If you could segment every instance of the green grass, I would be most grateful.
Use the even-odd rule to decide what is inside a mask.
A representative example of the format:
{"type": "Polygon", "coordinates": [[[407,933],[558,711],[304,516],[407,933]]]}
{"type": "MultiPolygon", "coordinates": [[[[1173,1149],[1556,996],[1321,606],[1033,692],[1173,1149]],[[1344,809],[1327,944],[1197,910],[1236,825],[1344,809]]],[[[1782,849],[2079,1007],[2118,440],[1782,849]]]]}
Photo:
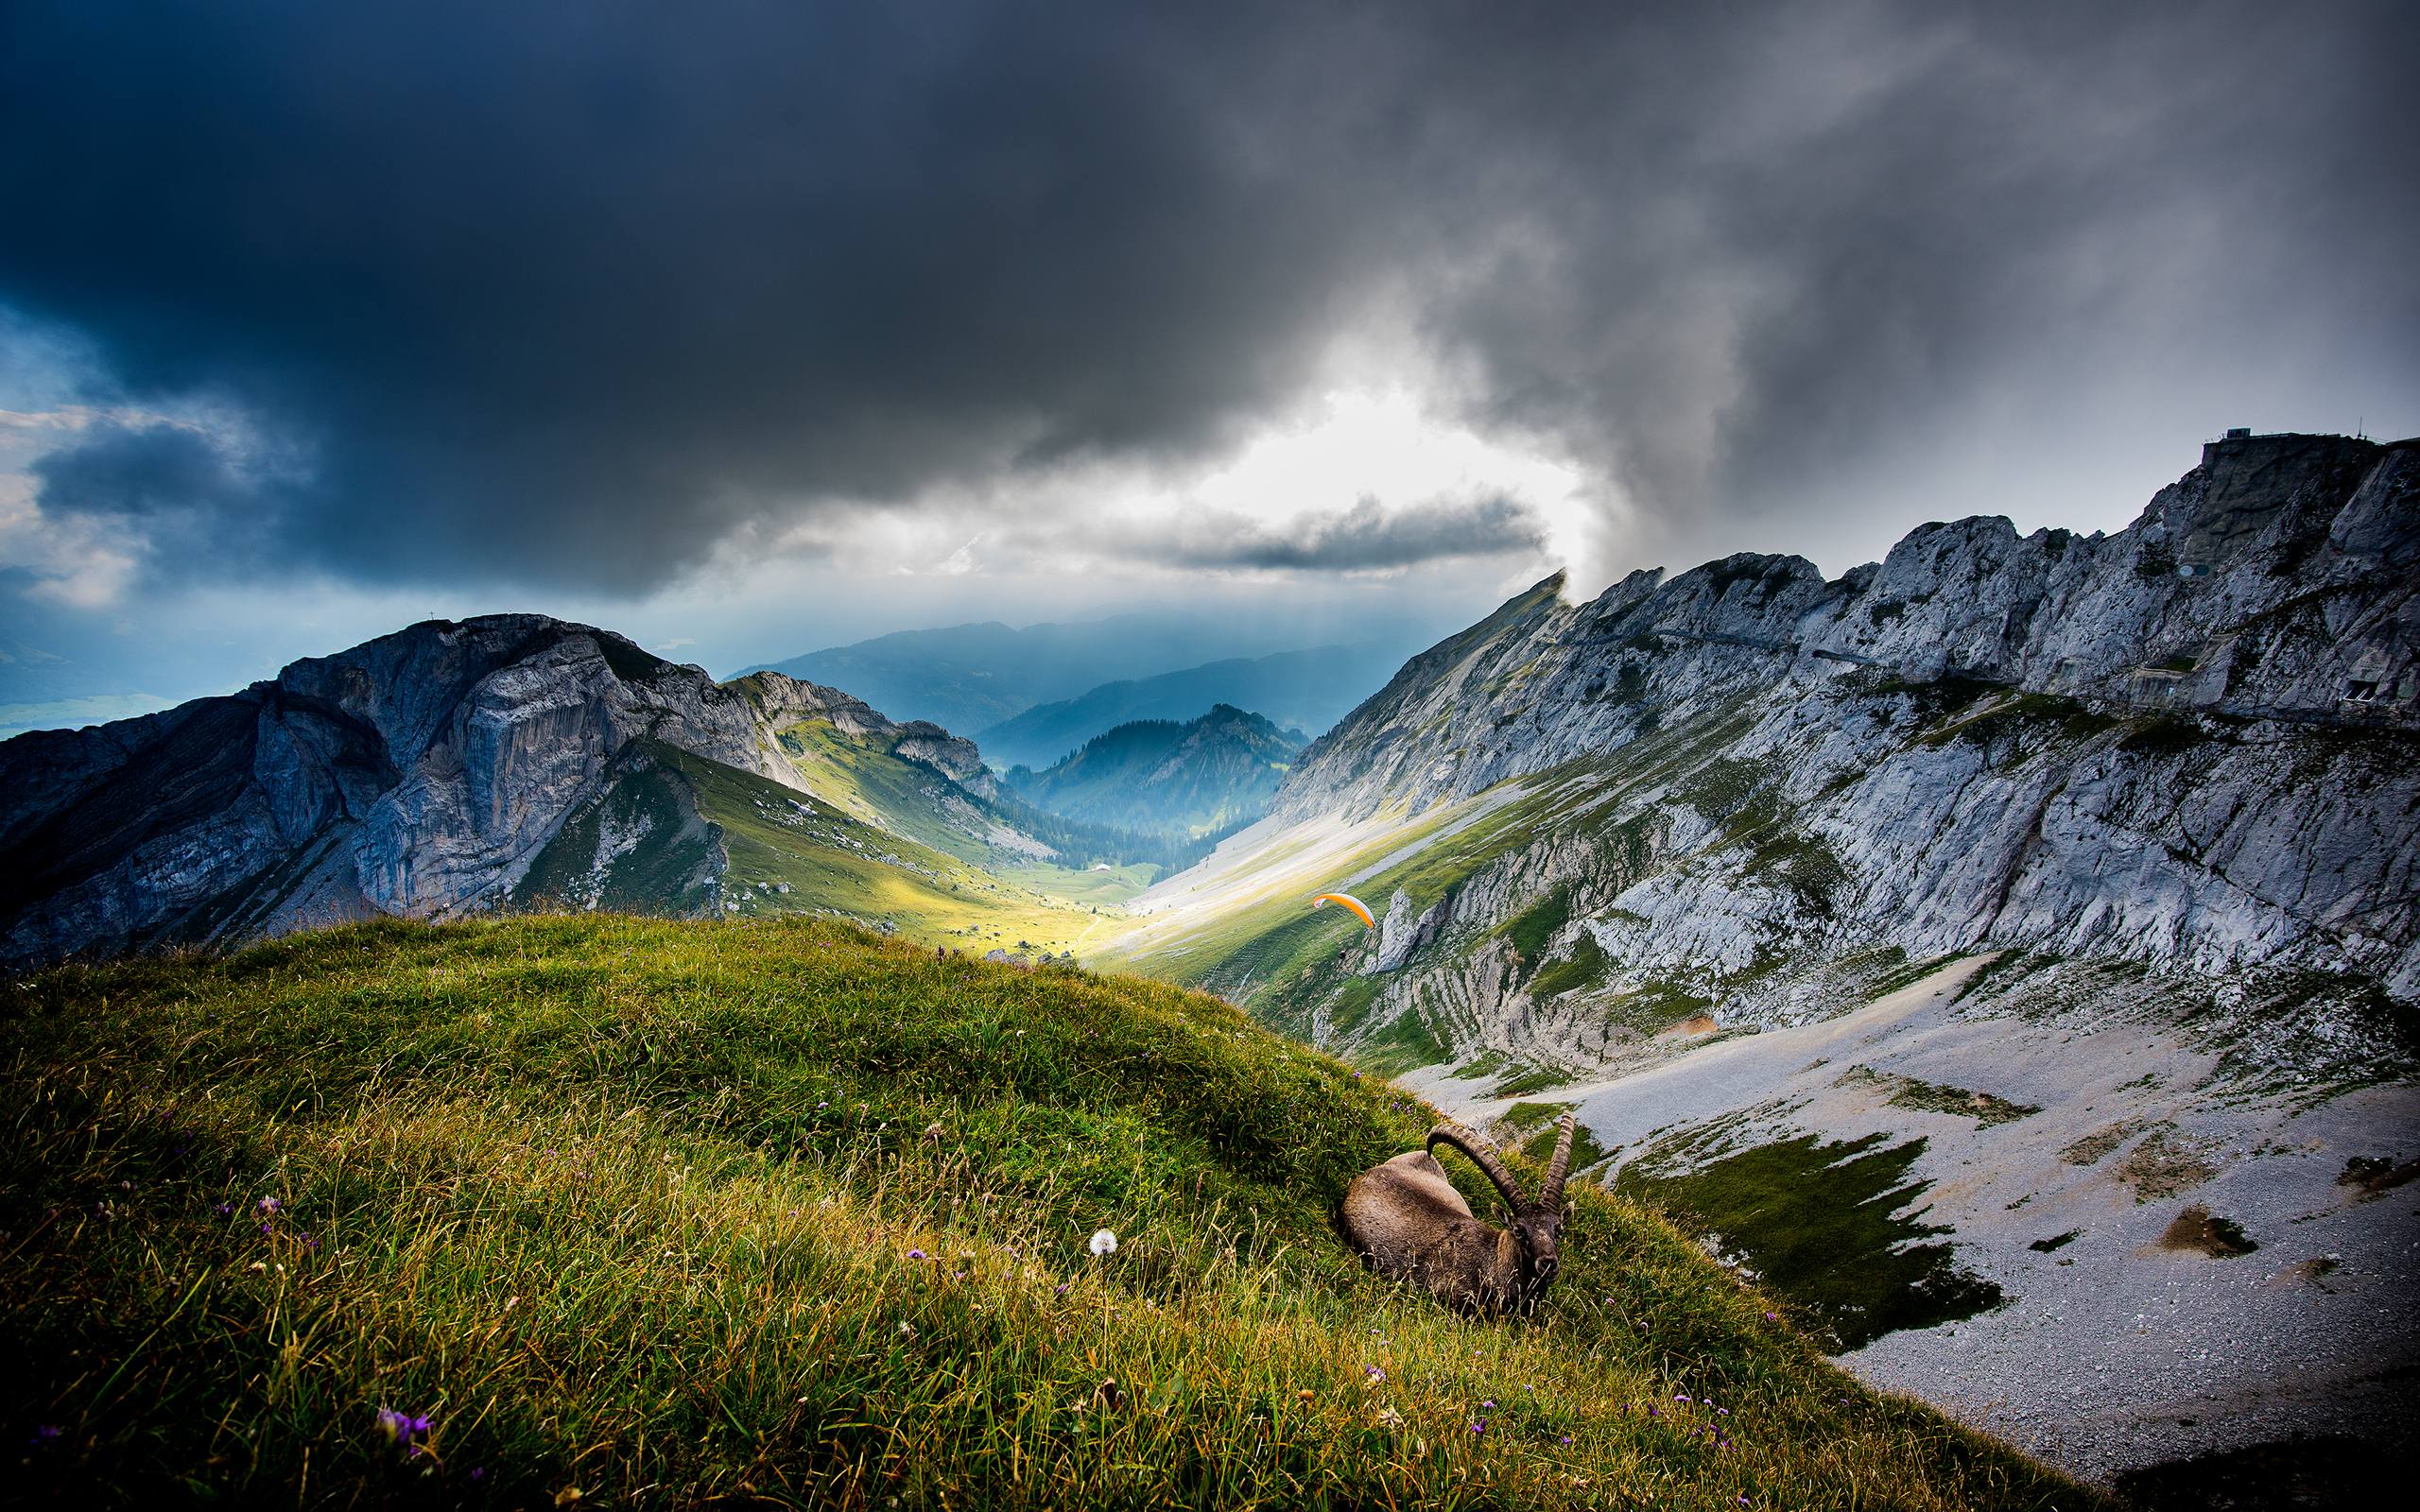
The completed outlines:
{"type": "Polygon", "coordinates": [[[1711,1009],[1715,999],[1689,991],[1684,985],[1661,979],[1651,979],[1634,989],[1606,999],[1599,1008],[1609,1021],[1644,1036],[1651,1036],[1711,1009]]]}
{"type": "Polygon", "coordinates": [[[1348,979],[1330,1001],[1330,1026],[1333,1034],[1345,1035],[1359,1027],[1366,1021],[1375,1003],[1384,984],[1374,976],[1355,975],[1348,979]]]}
{"type": "Polygon", "coordinates": [[[1356,1046],[1352,1055],[1353,1062],[1379,1074],[1395,1074],[1445,1062],[1453,1056],[1444,1037],[1416,1004],[1356,1046]]]}
{"type": "Polygon", "coordinates": [[[1999,1306],[2004,1298],[1996,1285],[1955,1267],[1950,1245],[1927,1240],[1946,1230],[1901,1215],[1925,1190],[1909,1173],[1927,1146],[1922,1139],[1886,1147],[1884,1134],[1827,1144],[1812,1134],[1729,1151],[1719,1133],[1663,1142],[1623,1168],[1616,1181],[1619,1193],[1657,1203],[1691,1228],[1717,1235],[1725,1253],[1737,1255],[1764,1283],[1804,1312],[1841,1349],[1853,1349],[1896,1329],[1932,1327],[1999,1306]]]}
{"type": "Polygon", "coordinates": [[[754,890],[738,910],[744,915],[771,917],[823,907],[866,922],[887,921],[909,939],[980,951],[1025,941],[1054,954],[1077,946],[1097,924],[1093,911],[965,863],[955,856],[855,819],[826,803],[804,799],[817,812],[809,818],[793,805],[802,796],[777,783],[666,747],[663,759],[689,779],[700,812],[719,825],[731,864],[723,893],[735,899],[743,884],[754,890]],[[786,894],[766,888],[783,883],[791,888],[786,894]]]}
{"type": "Polygon", "coordinates": [[[641,739],[599,798],[573,814],[518,884],[508,906],[524,911],[595,908],[692,916],[729,913],[750,919],[821,913],[892,930],[908,939],[980,952],[1028,943],[1031,953],[1080,952],[1123,918],[1115,905],[1140,888],[1150,868],[1131,867],[1094,874],[1031,863],[991,870],[856,816],[858,806],[823,787],[814,796],[657,742],[641,739]],[[622,840],[599,872],[600,838],[610,834],[622,840]]]}
{"type": "Polygon", "coordinates": [[[1512,1067],[1510,1073],[1489,1090],[1488,1095],[1495,1098],[1519,1097],[1567,1084],[1576,1079],[1572,1073],[1553,1067],[1512,1067]]]}
{"type": "Polygon", "coordinates": [[[1576,942],[1570,959],[1548,962],[1530,982],[1529,989],[1531,1000],[1540,1002],[1563,992],[1586,989],[1597,986],[1608,972],[1611,963],[1593,934],[1582,934],[1576,942]]]}
{"type": "Polygon", "coordinates": [[[1914,1402],[1868,1393],[1646,1209],[1579,1187],[1562,1280],[1534,1320],[1471,1322],[1364,1273],[1331,1231],[1329,1211],[1355,1172],[1415,1143],[1434,1115],[1416,1102],[1265,1032],[1220,1001],[1136,979],[981,966],[821,920],[682,922],[588,915],[435,928],[385,922],[299,937],[227,956],[61,969],[8,988],[1,1011],[0,1320],[16,1366],[0,1379],[0,1426],[22,1450],[10,1494],[35,1503],[388,1503],[692,1505],[720,1499],[846,1507],[1198,1505],[2078,1507],[2095,1497],[1914,1402]],[[417,1455],[375,1432],[381,1406],[431,1420],[417,1455]],[[1089,1256],[1084,1236],[1105,1225],[1121,1236],[1114,1256],[1089,1256]]]}
{"type": "MultiPolygon", "coordinates": [[[[1560,1132],[1553,1122],[1574,1105],[1523,1101],[1507,1109],[1498,1122],[1517,1137],[1519,1148],[1532,1160],[1542,1164],[1550,1161],[1560,1132]]],[[[1610,1154],[1584,1125],[1575,1125],[1569,1171],[1580,1172],[1602,1160],[1610,1154]]]]}
{"type": "Polygon", "coordinates": [[[1532,969],[1552,937],[1568,921],[1571,913],[1572,888],[1568,883],[1550,889],[1527,908],[1500,927],[1501,932],[1512,944],[1522,958],[1525,972],[1532,969]]]}
{"type": "Polygon", "coordinates": [[[2039,1106],[2015,1103],[1994,1094],[1929,1081],[1908,1075],[1877,1072],[1861,1064],[1851,1068],[1835,1081],[1838,1086],[1867,1085],[1886,1090],[1888,1105],[1916,1110],[1936,1112],[1973,1119],[1979,1126],[1990,1126],[2016,1121],[2042,1111],[2039,1106]]]}

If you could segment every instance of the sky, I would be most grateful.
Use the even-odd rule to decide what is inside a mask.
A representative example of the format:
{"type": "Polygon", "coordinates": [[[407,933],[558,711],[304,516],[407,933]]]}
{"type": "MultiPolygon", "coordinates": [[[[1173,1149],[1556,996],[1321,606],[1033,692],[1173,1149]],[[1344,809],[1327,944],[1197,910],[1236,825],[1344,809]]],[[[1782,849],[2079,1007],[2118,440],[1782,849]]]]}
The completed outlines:
{"type": "Polygon", "coordinates": [[[14,0],[0,16],[0,731],[123,716],[230,688],[421,618],[530,609],[605,625],[719,673],[903,627],[1172,611],[1339,641],[1364,620],[1459,626],[1555,569],[1586,594],[1631,569],[1773,550],[1843,572],[1923,521],[2006,513],[2023,528],[2119,529],[2222,428],[2420,433],[2420,9],[2403,4],[732,4],[14,0]]]}

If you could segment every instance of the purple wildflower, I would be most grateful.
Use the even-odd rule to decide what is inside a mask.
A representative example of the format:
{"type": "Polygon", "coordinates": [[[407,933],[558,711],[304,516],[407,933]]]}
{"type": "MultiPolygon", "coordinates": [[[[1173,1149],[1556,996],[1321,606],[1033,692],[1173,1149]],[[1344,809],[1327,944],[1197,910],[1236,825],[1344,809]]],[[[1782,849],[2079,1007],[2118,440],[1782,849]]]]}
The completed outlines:
{"type": "Polygon", "coordinates": [[[928,1257],[919,1248],[911,1248],[908,1253],[908,1258],[914,1261],[924,1261],[928,1257]]]}
{"type": "Polygon", "coordinates": [[[39,1425],[34,1429],[30,1441],[34,1448],[49,1448],[61,1436],[61,1430],[56,1425],[39,1425]]]}
{"type": "Polygon", "coordinates": [[[1559,1442],[1564,1446],[1568,1447],[1572,1442],[1571,1436],[1566,1435],[1560,1436],[1559,1442]]]}
{"type": "Polygon", "coordinates": [[[1483,1435],[1486,1429],[1486,1420],[1483,1417],[1473,1419],[1470,1425],[1470,1432],[1475,1435],[1483,1435]]]}
{"type": "Polygon", "coordinates": [[[1497,1403],[1492,1399],[1484,1400],[1480,1405],[1482,1409],[1492,1409],[1495,1407],[1497,1403]]]}
{"type": "Polygon", "coordinates": [[[484,1466],[473,1468],[470,1473],[470,1479],[475,1482],[483,1481],[485,1474],[484,1466]]]}
{"type": "Polygon", "coordinates": [[[231,1215],[233,1209],[231,1203],[222,1202],[215,1205],[214,1211],[218,1215],[231,1215]]]}
{"type": "Polygon", "coordinates": [[[258,1208],[262,1212],[273,1213],[281,1210],[282,1204],[279,1199],[273,1196],[265,1196],[259,1200],[258,1208]]]}
{"type": "Polygon", "coordinates": [[[383,1406],[377,1410],[377,1426],[380,1433],[391,1443],[403,1448],[407,1454],[419,1454],[422,1447],[420,1440],[427,1435],[431,1426],[431,1418],[426,1416],[416,1416],[396,1412],[383,1406]]]}

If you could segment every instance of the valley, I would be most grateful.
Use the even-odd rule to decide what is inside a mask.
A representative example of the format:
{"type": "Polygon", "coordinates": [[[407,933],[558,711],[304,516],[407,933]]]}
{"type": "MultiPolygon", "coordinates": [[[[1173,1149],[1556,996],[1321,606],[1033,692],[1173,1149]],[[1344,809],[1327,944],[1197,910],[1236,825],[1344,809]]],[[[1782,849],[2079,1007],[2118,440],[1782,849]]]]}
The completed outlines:
{"type": "Polygon", "coordinates": [[[972,741],[774,671],[717,683],[603,630],[527,615],[427,623],[167,714],[0,744],[10,963],[244,943],[359,919],[664,915],[768,928],[811,920],[1013,967],[1127,972],[1216,994],[1280,1032],[1525,1150],[1573,1110],[1584,1175],[1668,1216],[1718,1266],[1784,1300],[1808,1336],[1876,1388],[1909,1392],[2101,1485],[2312,1440],[2404,1452],[2411,1404],[2413,1141],[2420,1120],[2420,448],[2328,438],[2230,438],[2116,536],[2015,535],[2003,520],[1928,525],[1837,580],[1797,558],[1736,556],[1681,574],[1639,573],[1578,604],[1550,577],[1423,653],[1310,746],[1244,709],[1117,726],[1046,770],[996,771],[972,741]],[[1376,927],[1305,902],[1337,887],[1366,898],[1376,927]]]}
{"type": "Polygon", "coordinates": [[[1709,1250],[1827,1317],[1845,1363],[2098,1479],[2304,1435],[2405,1452],[2415,1330],[2412,1202],[2360,1173],[2411,1170],[2420,1118],[2420,447],[2279,436],[2227,439],[2117,536],[2015,535],[2002,520],[1929,525],[1836,581],[1793,558],[1734,557],[1681,575],[1639,574],[1578,605],[1551,579],[1426,653],[1303,756],[1267,817],[1140,896],[1104,960],[1211,989],[1515,1143],[1576,1109],[1599,1177],[1700,1225],[1709,1250]],[[1376,930],[1305,902],[1331,887],[1359,892],[1380,916],[1376,930]],[[1833,1193],[1822,1210],[1788,1206],[1795,1191],[1833,1193]],[[1927,1255],[1879,1293],[1874,1277],[1927,1255]],[[1861,1240],[1830,1214],[1863,1212],[1861,1240]]]}
{"type": "Polygon", "coordinates": [[[901,1512],[2296,1512],[2390,1505],[2420,1446],[2420,4],[2092,5],[420,5],[7,3],[0,34],[0,1507],[901,1512]]]}

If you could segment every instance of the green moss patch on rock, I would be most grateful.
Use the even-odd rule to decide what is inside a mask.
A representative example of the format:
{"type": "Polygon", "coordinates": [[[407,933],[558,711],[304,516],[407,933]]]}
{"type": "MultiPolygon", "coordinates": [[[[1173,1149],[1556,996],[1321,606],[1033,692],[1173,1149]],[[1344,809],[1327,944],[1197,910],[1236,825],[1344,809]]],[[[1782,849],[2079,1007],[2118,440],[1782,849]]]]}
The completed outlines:
{"type": "Polygon", "coordinates": [[[1866,1085],[1888,1090],[1886,1101],[1893,1107],[1968,1117],[1983,1127],[2020,1120],[2042,1110],[2039,1106],[2015,1103],[1994,1094],[1927,1081],[1910,1076],[1878,1072],[1859,1064],[1839,1077],[1834,1085],[1845,1087],[1866,1085]]]}
{"type": "Polygon", "coordinates": [[[1724,1140],[1718,1130],[1660,1144],[1620,1171],[1615,1189],[1662,1207],[1683,1228],[1711,1235],[1716,1246],[1813,1317],[1835,1349],[1849,1351],[1896,1330],[1931,1327],[2001,1306],[2004,1297],[1994,1283],[1956,1267],[1951,1245],[1935,1237],[1948,1231],[1905,1214],[1927,1188],[1910,1172],[1927,1145],[1921,1138],[1891,1146],[1883,1133],[1834,1143],[1810,1134],[1725,1153],[1705,1147],[1724,1140]]]}

